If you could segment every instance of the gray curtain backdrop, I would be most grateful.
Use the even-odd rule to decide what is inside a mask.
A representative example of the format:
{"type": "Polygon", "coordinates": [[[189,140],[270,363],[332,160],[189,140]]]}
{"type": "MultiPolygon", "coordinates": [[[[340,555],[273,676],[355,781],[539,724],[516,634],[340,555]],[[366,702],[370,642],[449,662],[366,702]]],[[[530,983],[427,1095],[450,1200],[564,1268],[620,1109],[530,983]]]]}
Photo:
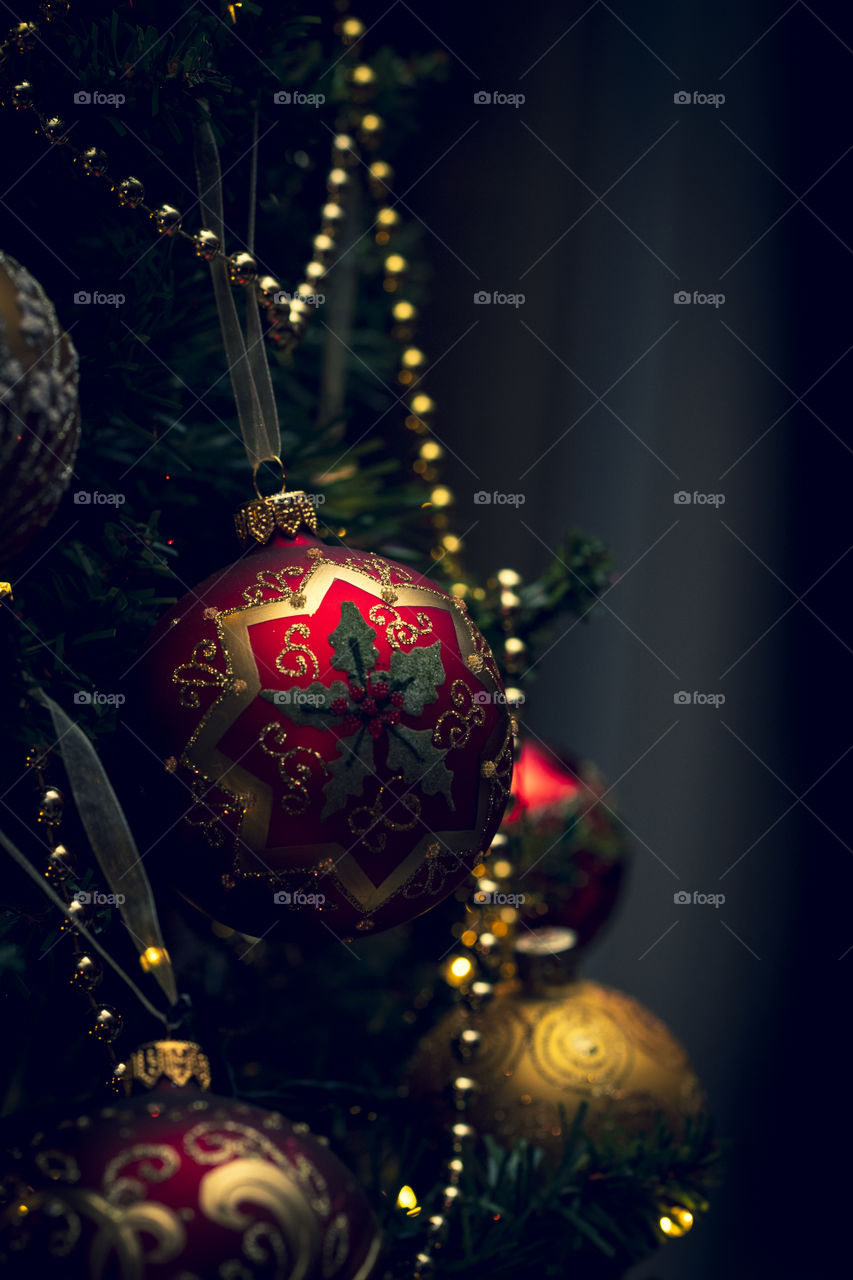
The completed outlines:
{"type": "MultiPolygon", "coordinates": [[[[795,200],[850,144],[827,133],[808,143],[808,166],[797,172],[790,78],[802,71],[799,90],[850,72],[850,50],[808,6],[609,5],[601,3],[459,13],[438,4],[428,17],[454,72],[434,109],[443,115],[427,154],[416,159],[406,203],[425,224],[435,275],[426,342],[435,366],[429,385],[442,409],[436,429],[452,454],[448,470],[473,566],[483,575],[507,564],[530,576],[549,560],[570,524],[601,535],[614,547],[621,574],[590,624],[564,623],[538,664],[525,718],[530,732],[594,760],[607,776],[633,836],[634,870],[617,919],[588,961],[587,973],[632,993],[661,1016],[686,1043],[708,1091],[722,1134],[735,1140],[727,1178],[707,1221],[635,1274],[698,1280],[794,1273],[788,1220],[809,1244],[802,1218],[805,1150],[785,1147],[800,1091],[814,1077],[799,1074],[790,983],[802,960],[795,947],[797,798],[833,759],[798,778],[788,675],[797,599],[845,549],[829,547],[792,590],[787,544],[798,434],[819,436],[846,468],[850,453],[796,396],[831,365],[847,343],[829,347],[806,379],[791,364],[796,262],[818,251],[847,271],[844,220],[833,231],[795,200]],[[679,903],[675,894],[696,892],[725,900],[679,903]],[[514,301],[475,302],[478,291],[516,296],[514,301]],[[821,55],[803,67],[806,46],[821,55]]],[[[827,935],[821,961],[833,966],[853,936],[827,935]]],[[[822,829],[834,857],[849,852],[822,829]]]]}

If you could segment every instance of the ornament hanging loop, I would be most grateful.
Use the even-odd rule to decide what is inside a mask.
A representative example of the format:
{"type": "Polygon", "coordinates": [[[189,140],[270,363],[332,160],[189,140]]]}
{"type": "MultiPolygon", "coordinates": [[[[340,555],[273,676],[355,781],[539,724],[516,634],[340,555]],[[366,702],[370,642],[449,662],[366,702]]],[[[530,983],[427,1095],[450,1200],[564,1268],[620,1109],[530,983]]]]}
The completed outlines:
{"type": "Polygon", "coordinates": [[[286,478],[284,466],[281,458],[277,455],[272,455],[270,457],[256,461],[253,466],[252,471],[253,486],[258,499],[262,499],[268,496],[261,492],[259,484],[259,475],[261,468],[269,464],[276,463],[281,473],[281,488],[275,492],[282,493],[286,492],[286,478]]]}

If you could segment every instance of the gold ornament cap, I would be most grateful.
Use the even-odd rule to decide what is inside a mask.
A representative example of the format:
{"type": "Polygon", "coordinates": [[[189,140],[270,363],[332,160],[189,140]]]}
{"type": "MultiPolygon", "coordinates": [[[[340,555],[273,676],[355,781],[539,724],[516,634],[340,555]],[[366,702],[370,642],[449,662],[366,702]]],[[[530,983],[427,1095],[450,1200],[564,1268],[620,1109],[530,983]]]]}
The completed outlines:
{"type": "Polygon", "coordinates": [[[566,927],[544,927],[534,930],[529,930],[517,939],[514,946],[518,975],[526,987],[538,991],[551,987],[561,987],[575,980],[577,963],[577,933],[566,927]]]}
{"type": "Polygon", "coordinates": [[[305,491],[287,491],[283,488],[281,492],[268,496],[261,495],[255,477],[256,497],[238,508],[234,517],[236,534],[244,550],[254,544],[265,545],[276,530],[289,537],[295,537],[298,532],[305,531],[316,535],[318,527],[315,505],[305,491]]]}
{"type": "Polygon", "coordinates": [[[157,1087],[164,1080],[173,1088],[183,1088],[193,1085],[205,1091],[210,1090],[211,1080],[209,1060],[198,1044],[191,1041],[166,1039],[142,1044],[130,1054],[121,1078],[127,1094],[157,1087]]]}

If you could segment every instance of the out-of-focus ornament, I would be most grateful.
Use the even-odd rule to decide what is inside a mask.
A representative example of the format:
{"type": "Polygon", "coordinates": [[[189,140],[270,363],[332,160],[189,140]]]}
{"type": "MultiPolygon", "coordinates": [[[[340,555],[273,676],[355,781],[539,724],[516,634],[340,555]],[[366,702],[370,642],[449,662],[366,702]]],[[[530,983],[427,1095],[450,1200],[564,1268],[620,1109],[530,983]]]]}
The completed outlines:
{"type": "Polygon", "coordinates": [[[506,850],[518,873],[518,887],[526,897],[520,909],[525,923],[569,928],[575,932],[578,947],[586,946],[610,918],[618,899],[624,879],[628,845],[617,818],[601,800],[606,789],[593,767],[578,763],[525,737],[513,774],[513,800],[501,828],[508,841],[506,850]]]}
{"type": "MultiPolygon", "coordinates": [[[[553,1163],[561,1158],[566,1133],[561,1108],[570,1127],[581,1103],[588,1105],[583,1128],[592,1139],[653,1136],[659,1119],[676,1135],[682,1135],[687,1118],[698,1117],[704,1109],[703,1091],[684,1050],[662,1022],[632,998],[604,985],[572,977],[565,958],[572,954],[574,940],[570,931],[556,928],[524,933],[515,946],[520,979],[500,984],[477,1016],[476,1027],[480,1034],[476,1049],[465,1063],[465,1074],[475,1085],[465,1115],[471,1124],[509,1146],[522,1138],[543,1149],[553,1163]]],[[[454,1114],[453,1082],[459,1074],[458,1040],[466,1024],[466,1011],[456,1008],[443,1017],[420,1043],[408,1077],[413,1104],[447,1124],[454,1114]]]]}
{"type": "Polygon", "coordinates": [[[0,479],[4,491],[0,520],[0,554],[4,559],[20,552],[52,517],[70,481],[80,433],[79,406],[77,392],[77,355],[69,337],[61,330],[52,304],[34,278],[15,260],[0,252],[0,479]]]}

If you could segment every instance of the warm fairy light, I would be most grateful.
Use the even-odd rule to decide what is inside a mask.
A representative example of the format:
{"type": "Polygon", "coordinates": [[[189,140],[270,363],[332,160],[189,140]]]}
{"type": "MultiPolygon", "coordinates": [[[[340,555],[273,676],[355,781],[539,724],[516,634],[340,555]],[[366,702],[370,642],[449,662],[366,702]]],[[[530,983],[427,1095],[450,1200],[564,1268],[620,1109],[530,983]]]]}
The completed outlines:
{"type": "Polygon", "coordinates": [[[411,398],[410,407],[413,413],[420,417],[433,411],[435,407],[434,402],[431,397],[423,393],[418,393],[411,398]]]}
{"type": "Polygon", "coordinates": [[[401,300],[395,304],[392,310],[392,316],[395,321],[402,323],[410,321],[416,317],[416,309],[413,304],[405,300],[401,300]]]}
{"type": "Polygon", "coordinates": [[[468,591],[468,585],[465,583],[453,583],[450,587],[450,594],[459,597],[460,599],[464,599],[468,591]]]}
{"type": "Polygon", "coordinates": [[[519,637],[511,636],[505,641],[505,650],[508,655],[517,655],[523,652],[525,648],[525,644],[519,637]]]}
{"type": "Polygon", "coordinates": [[[387,256],[384,264],[386,272],[393,275],[400,274],[406,270],[408,263],[402,255],[394,253],[387,256]]]}
{"type": "Polygon", "coordinates": [[[430,497],[433,504],[438,507],[444,507],[450,505],[454,499],[451,490],[445,486],[438,486],[431,491],[430,497]]]}
{"type": "Polygon", "coordinates": [[[485,863],[480,862],[472,869],[472,874],[475,878],[479,879],[486,875],[486,868],[485,863]]]}
{"type": "Polygon", "coordinates": [[[148,972],[155,968],[159,967],[170,962],[169,954],[165,948],[150,946],[141,953],[139,958],[141,966],[144,972],[148,972]]]}
{"type": "Polygon", "coordinates": [[[474,964],[468,956],[458,956],[453,958],[445,968],[444,978],[450,986],[458,987],[464,984],[474,971],[474,964]]]}
{"type": "Polygon", "coordinates": [[[423,442],[419,450],[420,456],[427,461],[437,460],[443,456],[443,449],[436,441],[428,440],[423,442]]]}
{"type": "Polygon", "coordinates": [[[448,553],[453,554],[457,553],[462,547],[462,540],[455,535],[451,534],[445,534],[442,539],[442,544],[444,548],[448,553]]]}
{"type": "Polygon", "coordinates": [[[507,936],[510,927],[503,920],[497,920],[491,924],[491,931],[496,937],[501,938],[507,936]]]}
{"type": "Polygon", "coordinates": [[[340,33],[345,44],[351,44],[358,40],[364,33],[365,27],[362,21],[354,17],[348,17],[342,21],[340,28],[340,33]]]}
{"type": "Polygon", "coordinates": [[[375,133],[379,131],[384,127],[384,123],[380,116],[374,113],[368,113],[361,120],[360,128],[368,133],[375,133]]]}
{"type": "Polygon", "coordinates": [[[692,1227],[694,1221],[693,1214],[688,1210],[679,1206],[673,1206],[666,1214],[660,1217],[659,1224],[661,1231],[666,1235],[672,1238],[679,1238],[688,1232],[692,1227]]]}
{"type": "Polygon", "coordinates": [[[396,1203],[398,1208],[406,1210],[408,1216],[417,1216],[421,1211],[418,1203],[416,1194],[411,1186],[405,1184],[400,1190],[396,1203]]]}
{"type": "Polygon", "coordinates": [[[499,879],[507,879],[512,875],[513,867],[511,863],[504,859],[502,859],[494,863],[493,870],[493,874],[499,879]]]}
{"type": "Polygon", "coordinates": [[[511,569],[501,569],[497,575],[498,581],[502,587],[511,588],[520,585],[521,581],[520,575],[515,571],[511,569]]]}
{"type": "Polygon", "coordinates": [[[478,936],[475,930],[470,929],[463,932],[460,939],[465,946],[472,947],[477,941],[478,936]]]}

